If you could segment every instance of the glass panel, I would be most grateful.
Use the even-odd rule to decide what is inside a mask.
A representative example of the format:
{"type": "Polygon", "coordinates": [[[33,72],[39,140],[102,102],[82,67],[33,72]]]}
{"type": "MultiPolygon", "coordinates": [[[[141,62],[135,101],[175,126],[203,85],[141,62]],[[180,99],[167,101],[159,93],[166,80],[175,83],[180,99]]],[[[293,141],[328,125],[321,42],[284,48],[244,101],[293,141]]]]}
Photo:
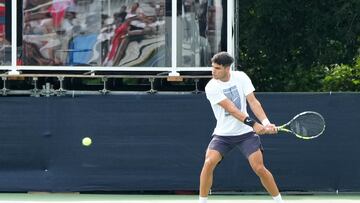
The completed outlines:
{"type": "Polygon", "coordinates": [[[103,26],[101,34],[102,54],[102,63],[106,66],[118,66],[129,67],[133,66],[142,67],[161,67],[170,66],[168,53],[170,50],[167,43],[172,43],[170,42],[166,42],[165,37],[171,39],[171,35],[164,35],[170,27],[169,25],[167,29],[165,14],[167,9],[165,0],[153,0],[141,1],[141,3],[137,0],[130,1],[128,0],[107,0],[103,2],[103,26]]]}
{"type": "Polygon", "coordinates": [[[6,0],[0,0],[0,65],[11,65],[11,37],[10,39],[11,27],[8,26],[11,25],[11,1],[6,2],[6,0]]]}
{"type": "Polygon", "coordinates": [[[101,1],[91,0],[26,0],[23,6],[24,10],[23,31],[23,65],[94,65],[99,64],[100,60],[99,53],[100,47],[97,46],[97,39],[101,26],[101,1]]]}
{"type": "Polygon", "coordinates": [[[158,67],[169,66],[169,59],[166,60],[169,48],[166,47],[165,38],[165,0],[152,0],[142,1],[140,4],[130,0],[24,0],[23,41],[23,61],[24,65],[54,65],[75,66],[79,65],[84,66],[119,66],[125,67],[136,66],[149,66],[158,67]]]}
{"type": "Polygon", "coordinates": [[[226,1],[218,0],[180,0],[182,1],[181,5],[178,4],[177,42],[178,46],[177,59],[179,67],[209,67],[211,56],[222,50],[221,43],[226,43],[226,38],[222,38],[222,31],[226,27],[226,23],[223,18],[226,13],[226,1]]]}

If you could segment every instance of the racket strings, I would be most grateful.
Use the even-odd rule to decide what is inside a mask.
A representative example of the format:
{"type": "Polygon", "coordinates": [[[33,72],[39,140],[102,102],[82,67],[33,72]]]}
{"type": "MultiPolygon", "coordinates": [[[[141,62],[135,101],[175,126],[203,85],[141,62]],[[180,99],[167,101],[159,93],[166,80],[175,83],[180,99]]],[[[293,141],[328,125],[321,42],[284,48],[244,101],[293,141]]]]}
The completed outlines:
{"type": "Polygon", "coordinates": [[[322,133],[324,129],[325,125],[323,118],[316,114],[304,114],[294,119],[290,124],[290,129],[295,133],[301,136],[306,137],[311,137],[316,136],[322,133]]]}

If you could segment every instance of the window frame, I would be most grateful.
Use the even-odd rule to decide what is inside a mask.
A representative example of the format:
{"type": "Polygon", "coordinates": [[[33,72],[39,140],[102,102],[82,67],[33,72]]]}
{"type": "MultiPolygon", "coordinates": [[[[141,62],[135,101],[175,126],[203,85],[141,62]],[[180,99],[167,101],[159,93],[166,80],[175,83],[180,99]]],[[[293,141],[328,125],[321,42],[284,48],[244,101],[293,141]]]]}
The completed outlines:
{"type": "MultiPolygon", "coordinates": [[[[171,58],[171,67],[120,67],[116,66],[112,67],[108,66],[37,66],[21,65],[17,65],[17,39],[18,35],[17,30],[17,26],[12,26],[12,30],[11,51],[11,66],[0,66],[0,70],[10,70],[9,74],[19,74],[19,71],[23,70],[56,71],[122,71],[135,71],[133,72],[142,71],[152,72],[161,71],[169,71],[173,75],[178,75],[178,72],[185,71],[193,72],[191,71],[202,72],[211,71],[211,67],[177,67],[177,55],[176,51],[172,51],[171,58]]],[[[226,27],[227,25],[227,50],[225,50],[234,56],[234,0],[227,0],[227,13],[226,11],[227,18],[226,27]]],[[[171,19],[172,25],[171,27],[172,31],[171,42],[172,50],[177,50],[177,45],[178,46],[176,38],[177,38],[177,0],[171,0],[172,9],[171,7],[172,14],[171,19]]],[[[17,1],[12,1],[12,5],[11,9],[12,15],[12,25],[17,25],[17,15],[13,15],[17,13],[17,1]]]]}

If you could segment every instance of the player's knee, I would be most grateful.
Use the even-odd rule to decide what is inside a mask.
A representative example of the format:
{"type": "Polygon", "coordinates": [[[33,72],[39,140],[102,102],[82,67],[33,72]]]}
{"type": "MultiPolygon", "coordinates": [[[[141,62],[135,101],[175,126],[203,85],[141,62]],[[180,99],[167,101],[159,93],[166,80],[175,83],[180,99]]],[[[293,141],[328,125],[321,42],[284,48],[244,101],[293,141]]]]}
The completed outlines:
{"type": "Polygon", "coordinates": [[[264,165],[259,165],[254,167],[253,168],[254,172],[259,176],[261,177],[266,175],[268,171],[265,167],[264,165]]]}
{"type": "Polygon", "coordinates": [[[217,163],[213,158],[209,158],[209,157],[205,159],[204,164],[204,168],[208,169],[212,169],[216,167],[215,166],[217,165],[217,163]]]}

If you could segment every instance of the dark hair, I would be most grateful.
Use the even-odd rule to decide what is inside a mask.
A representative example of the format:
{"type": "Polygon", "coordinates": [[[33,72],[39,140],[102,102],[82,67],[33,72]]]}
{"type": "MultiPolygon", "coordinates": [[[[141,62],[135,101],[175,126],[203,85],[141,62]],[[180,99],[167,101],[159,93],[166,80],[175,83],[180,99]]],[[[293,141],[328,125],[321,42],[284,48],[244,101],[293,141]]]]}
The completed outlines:
{"type": "Polygon", "coordinates": [[[231,65],[234,61],[234,59],[229,53],[225,52],[220,52],[216,54],[212,57],[211,62],[214,63],[225,66],[226,67],[231,65]]]}

